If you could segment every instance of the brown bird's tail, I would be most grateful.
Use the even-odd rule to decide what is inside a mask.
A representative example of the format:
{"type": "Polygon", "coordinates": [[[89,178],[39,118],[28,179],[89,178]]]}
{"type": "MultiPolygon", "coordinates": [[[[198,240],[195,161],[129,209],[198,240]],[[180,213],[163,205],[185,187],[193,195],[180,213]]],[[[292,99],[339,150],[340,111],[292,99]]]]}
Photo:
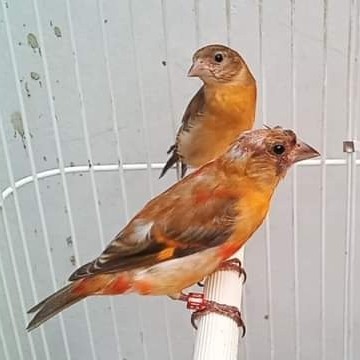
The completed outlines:
{"type": "Polygon", "coordinates": [[[80,294],[73,291],[74,286],[75,282],[64,287],[55,293],[51,295],[36,305],[27,312],[30,313],[37,313],[32,320],[31,320],[26,329],[30,331],[34,329],[66,308],[87,297],[87,294],[80,294]]]}

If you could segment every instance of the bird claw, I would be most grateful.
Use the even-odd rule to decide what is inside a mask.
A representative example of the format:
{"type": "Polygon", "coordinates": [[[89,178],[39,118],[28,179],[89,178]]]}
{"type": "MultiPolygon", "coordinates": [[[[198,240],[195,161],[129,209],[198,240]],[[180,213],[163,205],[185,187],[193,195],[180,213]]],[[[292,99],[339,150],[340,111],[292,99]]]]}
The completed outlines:
{"type": "Polygon", "coordinates": [[[238,308],[234,306],[223,304],[218,303],[210,300],[205,300],[205,307],[192,313],[191,318],[191,322],[192,326],[196,329],[198,328],[196,322],[197,319],[202,316],[211,313],[216,313],[230,318],[235,321],[235,322],[242,330],[242,337],[244,337],[246,333],[246,328],[244,322],[241,317],[241,314],[238,308]]]}
{"type": "Polygon", "coordinates": [[[247,274],[245,270],[242,266],[242,265],[241,261],[237,258],[234,258],[227,260],[220,264],[220,265],[217,270],[234,271],[239,273],[239,277],[241,277],[242,274],[243,276],[243,283],[245,283],[247,279],[247,274]]]}
{"type": "Polygon", "coordinates": [[[182,293],[179,299],[187,302],[187,308],[191,310],[195,310],[191,316],[191,322],[192,326],[196,329],[198,328],[196,322],[197,319],[202,316],[211,313],[216,313],[230,318],[235,321],[238,326],[242,328],[242,337],[244,337],[246,332],[246,328],[241,316],[239,309],[235,306],[223,304],[218,303],[214,301],[205,299],[204,294],[200,293],[190,293],[186,295],[182,293]]]}

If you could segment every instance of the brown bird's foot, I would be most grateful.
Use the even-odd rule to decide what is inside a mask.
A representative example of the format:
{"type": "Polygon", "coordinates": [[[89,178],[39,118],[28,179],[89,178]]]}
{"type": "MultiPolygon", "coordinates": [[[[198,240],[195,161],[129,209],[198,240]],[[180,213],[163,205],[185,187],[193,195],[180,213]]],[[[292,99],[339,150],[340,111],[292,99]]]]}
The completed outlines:
{"type": "Polygon", "coordinates": [[[217,270],[234,271],[239,273],[239,277],[241,277],[242,274],[244,279],[243,282],[244,283],[245,283],[247,279],[247,274],[245,270],[242,266],[242,264],[240,260],[236,258],[231,258],[233,259],[226,260],[225,262],[221,263],[217,270]]]}
{"type": "Polygon", "coordinates": [[[201,309],[194,311],[191,316],[191,322],[194,328],[197,329],[196,321],[200,317],[207,314],[212,313],[216,313],[230,318],[235,321],[238,326],[242,328],[242,337],[244,337],[246,332],[246,328],[241,316],[241,314],[239,310],[236,306],[232,306],[215,302],[216,301],[206,300],[205,303],[205,307],[201,309]]]}
{"type": "Polygon", "coordinates": [[[200,317],[207,314],[212,313],[216,313],[225,316],[229,317],[236,322],[237,326],[242,328],[242,337],[244,337],[246,332],[246,328],[244,323],[241,317],[241,313],[237,307],[218,303],[214,301],[205,299],[204,294],[200,293],[195,293],[183,294],[183,292],[177,300],[187,301],[187,308],[191,310],[195,310],[191,316],[191,323],[195,329],[197,329],[196,320],[200,317]]]}

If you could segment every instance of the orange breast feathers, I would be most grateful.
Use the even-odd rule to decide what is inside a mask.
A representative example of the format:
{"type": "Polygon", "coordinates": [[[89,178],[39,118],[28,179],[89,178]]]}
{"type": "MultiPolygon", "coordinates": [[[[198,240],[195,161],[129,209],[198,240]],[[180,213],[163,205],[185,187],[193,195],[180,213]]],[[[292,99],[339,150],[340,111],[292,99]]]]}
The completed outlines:
{"type": "MultiPolygon", "coordinates": [[[[223,124],[232,123],[234,131],[243,130],[239,132],[251,129],[255,120],[256,98],[256,85],[254,81],[245,85],[233,84],[229,84],[225,86],[206,86],[205,96],[207,107],[206,111],[204,115],[208,115],[215,118],[212,120],[220,126],[223,124]]],[[[241,133],[237,132],[235,136],[237,136],[241,133]]]]}

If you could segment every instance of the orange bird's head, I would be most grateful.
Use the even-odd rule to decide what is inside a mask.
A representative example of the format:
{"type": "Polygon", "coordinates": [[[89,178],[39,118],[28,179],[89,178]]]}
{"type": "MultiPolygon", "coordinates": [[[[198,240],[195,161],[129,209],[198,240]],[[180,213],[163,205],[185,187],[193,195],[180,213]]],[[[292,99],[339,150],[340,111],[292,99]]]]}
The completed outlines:
{"type": "Polygon", "coordinates": [[[319,156],[319,152],[299,139],[293,131],[278,126],[273,128],[259,129],[244,132],[238,138],[230,147],[227,152],[221,159],[236,171],[240,170],[242,174],[254,179],[257,182],[267,184],[272,186],[277,184],[279,180],[285,176],[287,171],[294,163],[319,156]]]}
{"type": "Polygon", "coordinates": [[[238,52],[226,46],[217,44],[205,46],[196,51],[193,56],[193,63],[188,73],[188,76],[193,77],[199,77],[205,84],[216,83],[214,84],[237,82],[246,83],[246,81],[255,81],[245,62],[238,52]]]}

